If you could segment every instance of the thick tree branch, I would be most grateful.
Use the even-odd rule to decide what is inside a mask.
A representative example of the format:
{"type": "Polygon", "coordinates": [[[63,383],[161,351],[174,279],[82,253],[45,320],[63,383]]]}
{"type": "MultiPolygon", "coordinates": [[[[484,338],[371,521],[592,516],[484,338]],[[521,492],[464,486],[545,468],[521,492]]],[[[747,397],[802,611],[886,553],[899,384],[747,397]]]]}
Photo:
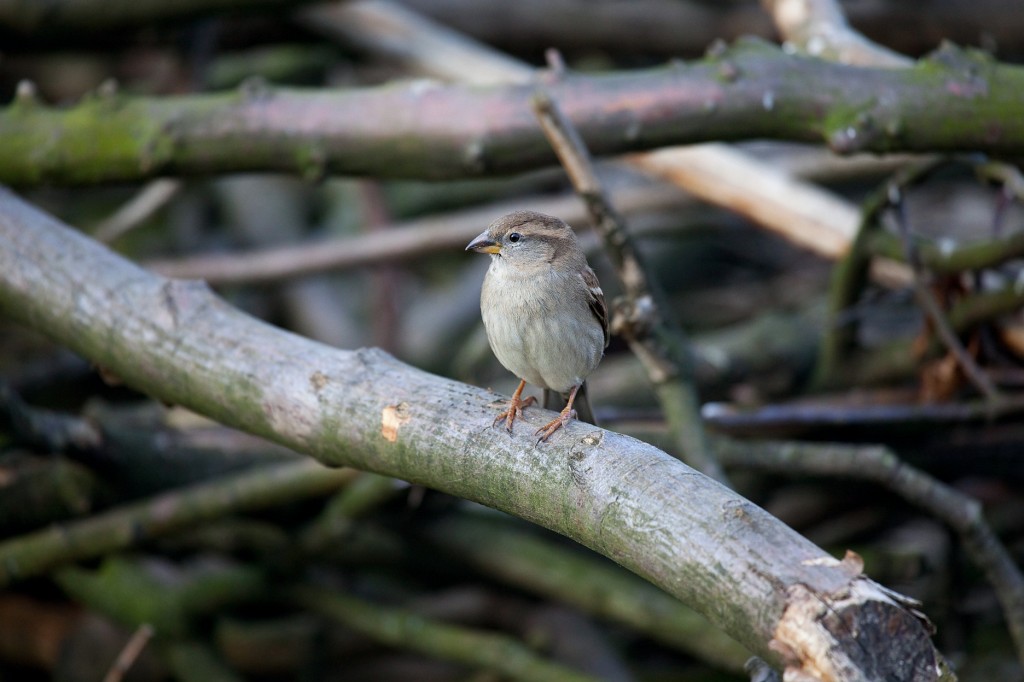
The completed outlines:
{"type": "MultiPolygon", "coordinates": [[[[627,163],[662,177],[700,199],[742,214],[800,245],[832,258],[845,251],[859,222],[859,211],[852,204],[825,190],[793,177],[787,170],[758,159],[729,145],[711,143],[660,149],[652,153],[632,155],[627,163]]],[[[343,44],[370,51],[379,58],[398,62],[414,73],[451,82],[490,84],[533,82],[540,74],[530,64],[517,61],[421,15],[401,7],[390,0],[354,0],[345,4],[311,9],[299,14],[310,28],[339,39],[343,44]]],[[[891,276],[894,264],[880,260],[878,270],[891,276]]],[[[762,104],[774,106],[773,97],[768,96],[762,104]]],[[[549,8],[544,17],[550,19],[553,13],[549,8]]]]}
{"type": "Polygon", "coordinates": [[[981,503],[900,460],[893,452],[882,446],[851,446],[839,444],[827,444],[772,442],[753,444],[720,439],[717,444],[724,459],[735,465],[789,474],[800,472],[874,481],[890,489],[949,525],[958,534],[970,557],[985,574],[995,591],[1001,605],[1020,660],[1024,663],[1024,577],[1010,554],[985,520],[981,503]]]}
{"type": "MultiPolygon", "coordinates": [[[[261,170],[297,172],[316,177],[324,173],[439,179],[510,173],[552,164],[556,159],[534,122],[530,106],[531,86],[471,87],[419,83],[335,92],[248,87],[237,93],[161,98],[97,95],[70,109],[52,109],[39,104],[28,87],[0,115],[0,182],[69,184],[137,180],[159,176],[261,170]]],[[[746,41],[699,62],[638,72],[567,76],[550,88],[595,156],[703,141],[766,138],[827,143],[834,151],[979,151],[1006,154],[1024,154],[1024,68],[998,64],[978,54],[947,48],[910,69],[859,68],[791,55],[762,43],[746,41]]]]}
{"type": "Polygon", "coordinates": [[[163,280],[140,269],[28,205],[6,190],[0,190],[0,312],[65,344],[145,392],[295,448],[331,465],[345,464],[412,481],[513,513],[566,535],[610,557],[689,604],[757,654],[793,670],[825,679],[869,679],[904,671],[901,679],[934,680],[937,656],[921,623],[849,562],[840,563],[753,504],[650,445],[588,425],[572,424],[554,441],[537,448],[525,429],[514,438],[492,427],[494,394],[415,370],[376,350],[338,351],[261,323],[228,306],[199,283],[163,280]],[[887,645],[872,648],[866,661],[863,638],[882,635],[887,645]]]}

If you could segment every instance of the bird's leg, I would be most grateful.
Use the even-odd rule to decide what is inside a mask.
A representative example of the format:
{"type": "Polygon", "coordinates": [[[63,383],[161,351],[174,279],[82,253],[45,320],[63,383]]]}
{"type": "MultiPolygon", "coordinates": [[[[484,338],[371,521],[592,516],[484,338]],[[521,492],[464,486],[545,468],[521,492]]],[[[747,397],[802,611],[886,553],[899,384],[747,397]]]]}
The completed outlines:
{"type": "Polygon", "coordinates": [[[508,409],[497,416],[492,425],[497,425],[501,420],[505,419],[505,430],[511,434],[513,422],[517,418],[522,418],[522,412],[524,408],[530,406],[536,401],[535,397],[530,396],[525,399],[521,399],[521,395],[526,385],[526,381],[521,379],[520,384],[513,394],[509,403],[508,409]]]}
{"type": "Polygon", "coordinates": [[[576,412],[572,406],[581,385],[577,385],[572,388],[566,405],[562,410],[557,418],[538,429],[534,434],[540,436],[537,443],[544,442],[555,432],[577,417],[576,412]]]}

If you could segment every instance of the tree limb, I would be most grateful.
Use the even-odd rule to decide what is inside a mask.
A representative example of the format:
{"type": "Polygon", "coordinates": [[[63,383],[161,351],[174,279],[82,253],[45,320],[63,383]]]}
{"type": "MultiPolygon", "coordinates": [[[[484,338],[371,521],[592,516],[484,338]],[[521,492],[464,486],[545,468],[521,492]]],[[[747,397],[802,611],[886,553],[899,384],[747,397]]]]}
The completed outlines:
{"type": "Polygon", "coordinates": [[[490,427],[496,395],[408,367],[377,350],[339,351],[271,327],[232,308],[199,283],[165,280],[146,272],[0,189],[0,312],[66,345],[119,376],[127,385],[309,454],[330,465],[344,464],[408,480],[510,512],[566,535],[611,558],[689,604],[752,651],[788,669],[823,679],[872,679],[895,670],[912,671],[901,679],[935,680],[937,655],[922,624],[850,562],[839,562],[753,504],[650,445],[588,425],[571,423],[553,442],[537,447],[524,430],[515,438],[490,427]],[[867,662],[862,637],[884,634],[885,647],[873,648],[867,662]]]}
{"type": "MultiPolygon", "coordinates": [[[[556,159],[534,121],[530,107],[531,85],[480,87],[420,83],[332,92],[248,86],[233,93],[160,98],[99,94],[65,110],[42,106],[28,86],[0,115],[0,182],[23,184],[82,184],[237,171],[288,171],[318,177],[326,173],[433,179],[447,179],[511,173],[553,164],[556,159]]],[[[595,156],[703,141],[763,138],[827,143],[837,153],[905,151],[976,151],[1009,154],[1024,154],[1024,116],[1020,116],[1024,86],[1024,68],[999,64],[978,54],[947,47],[910,69],[859,68],[792,55],[762,43],[745,41],[698,62],[637,72],[566,76],[550,88],[595,156]]]]}
{"type": "Polygon", "coordinates": [[[992,585],[1002,608],[1020,660],[1024,663],[1024,577],[1010,554],[985,520],[981,504],[976,500],[902,461],[887,448],[880,446],[859,446],[789,442],[743,443],[722,439],[716,443],[724,459],[734,465],[791,474],[795,471],[807,473],[873,481],[891,490],[949,525],[958,535],[968,554],[992,585]]]}

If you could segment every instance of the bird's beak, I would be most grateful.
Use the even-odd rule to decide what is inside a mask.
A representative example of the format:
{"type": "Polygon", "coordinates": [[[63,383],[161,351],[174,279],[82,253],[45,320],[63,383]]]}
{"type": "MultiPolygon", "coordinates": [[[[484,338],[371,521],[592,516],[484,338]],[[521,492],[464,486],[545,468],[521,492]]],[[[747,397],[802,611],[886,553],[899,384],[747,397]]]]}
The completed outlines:
{"type": "Polygon", "coordinates": [[[491,239],[487,230],[476,237],[467,245],[466,250],[472,250],[483,253],[494,254],[500,253],[501,248],[500,245],[491,239]]]}

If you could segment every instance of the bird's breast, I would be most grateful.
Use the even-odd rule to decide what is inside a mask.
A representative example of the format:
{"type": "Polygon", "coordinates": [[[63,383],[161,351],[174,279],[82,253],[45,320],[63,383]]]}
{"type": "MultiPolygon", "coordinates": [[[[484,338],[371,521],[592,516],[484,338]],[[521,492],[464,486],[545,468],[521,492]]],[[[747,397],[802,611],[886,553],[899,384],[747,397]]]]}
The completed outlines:
{"type": "Polygon", "coordinates": [[[491,348],[501,364],[512,373],[534,385],[563,392],[582,382],[601,360],[604,346],[603,329],[590,312],[585,298],[556,274],[545,272],[524,273],[511,271],[496,260],[485,279],[481,295],[481,312],[491,348]]]}

